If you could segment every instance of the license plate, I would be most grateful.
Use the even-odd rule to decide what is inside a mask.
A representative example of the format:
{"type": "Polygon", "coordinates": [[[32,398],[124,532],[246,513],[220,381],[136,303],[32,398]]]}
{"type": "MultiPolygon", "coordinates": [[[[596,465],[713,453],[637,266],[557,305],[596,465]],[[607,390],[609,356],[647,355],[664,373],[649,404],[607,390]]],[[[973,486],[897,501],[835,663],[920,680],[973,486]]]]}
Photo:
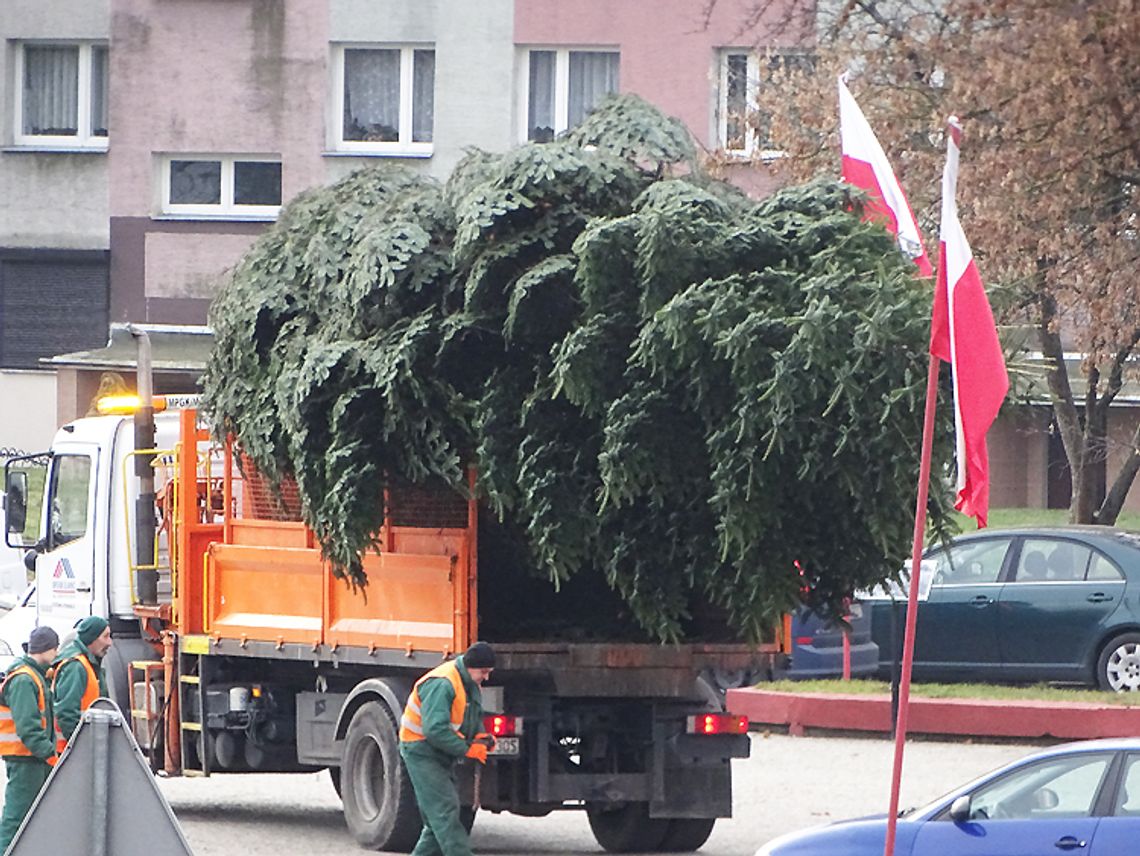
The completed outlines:
{"type": "Polygon", "coordinates": [[[520,752],[519,741],[519,737],[499,737],[494,747],[490,750],[489,755],[496,756],[518,756],[520,752]]]}

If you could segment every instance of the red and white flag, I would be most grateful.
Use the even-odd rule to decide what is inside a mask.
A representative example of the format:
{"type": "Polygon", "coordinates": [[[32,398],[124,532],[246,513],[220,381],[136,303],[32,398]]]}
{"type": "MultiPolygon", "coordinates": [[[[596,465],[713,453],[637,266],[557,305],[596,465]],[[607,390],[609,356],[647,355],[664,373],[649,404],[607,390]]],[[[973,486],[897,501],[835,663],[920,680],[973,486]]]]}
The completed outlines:
{"type": "Polygon", "coordinates": [[[956,432],[957,490],[956,508],[977,520],[979,528],[986,526],[989,501],[989,474],[986,435],[998,412],[1008,389],[1008,377],[992,312],[970,248],[958,217],[956,194],[961,130],[953,116],[948,123],[946,165],[943,173],[939,261],[935,290],[930,349],[931,354],[952,365],[956,432]]]}
{"type": "Polygon", "coordinates": [[[865,215],[866,219],[880,221],[895,237],[903,254],[914,261],[923,276],[931,276],[933,272],[912,211],[882,148],[841,76],[838,82],[839,93],[842,175],[844,180],[865,190],[869,197],[865,215]]]}

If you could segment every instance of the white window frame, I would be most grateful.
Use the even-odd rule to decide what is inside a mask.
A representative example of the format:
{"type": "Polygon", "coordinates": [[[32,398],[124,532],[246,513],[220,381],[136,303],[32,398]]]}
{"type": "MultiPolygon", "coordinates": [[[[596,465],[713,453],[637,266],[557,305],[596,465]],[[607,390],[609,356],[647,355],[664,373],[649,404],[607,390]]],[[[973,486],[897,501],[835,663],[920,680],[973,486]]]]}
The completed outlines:
{"type": "Polygon", "coordinates": [[[727,155],[749,159],[757,153],[758,145],[758,136],[752,120],[759,91],[760,79],[759,55],[755,49],[724,48],[719,53],[718,70],[717,135],[719,146],[727,155]],[[743,148],[730,148],[728,144],[728,95],[729,57],[747,56],[746,87],[745,99],[746,113],[741,119],[745,124],[745,143],[743,148]]]}
{"type": "Polygon", "coordinates": [[[244,220],[264,221],[277,219],[281,206],[249,205],[238,205],[234,203],[234,188],[235,163],[242,162],[269,163],[281,163],[281,157],[274,155],[230,155],[167,153],[159,156],[160,212],[164,218],[244,220]],[[171,186],[171,164],[175,161],[193,161],[216,162],[221,164],[220,187],[220,202],[216,204],[179,204],[170,202],[171,186]]]}
{"type": "Polygon", "coordinates": [[[364,155],[406,157],[431,157],[434,151],[435,121],[434,98],[432,120],[433,142],[413,142],[414,74],[414,53],[418,50],[437,51],[434,43],[345,43],[334,45],[332,56],[333,88],[330,110],[331,145],[334,151],[364,155]],[[345,50],[400,50],[400,93],[399,140],[388,142],[353,141],[344,139],[345,50]]]}
{"type": "MultiPolygon", "coordinates": [[[[107,150],[110,136],[93,136],[92,131],[92,112],[91,108],[93,69],[93,49],[97,47],[109,49],[108,41],[80,41],[64,40],[28,40],[15,43],[14,88],[14,141],[17,146],[44,149],[74,149],[107,150]],[[47,135],[25,134],[23,128],[25,47],[79,47],[77,94],[77,135],[47,135]]],[[[104,86],[109,86],[109,81],[104,81],[104,86]]],[[[111,71],[108,64],[108,78],[111,71]]]]}
{"type": "Polygon", "coordinates": [[[519,48],[517,79],[521,80],[519,102],[518,141],[524,144],[528,142],[529,120],[530,56],[532,52],[554,52],[555,56],[554,134],[555,138],[569,129],[569,62],[571,53],[617,53],[619,57],[619,75],[621,59],[619,46],[557,46],[527,45],[519,48]]]}

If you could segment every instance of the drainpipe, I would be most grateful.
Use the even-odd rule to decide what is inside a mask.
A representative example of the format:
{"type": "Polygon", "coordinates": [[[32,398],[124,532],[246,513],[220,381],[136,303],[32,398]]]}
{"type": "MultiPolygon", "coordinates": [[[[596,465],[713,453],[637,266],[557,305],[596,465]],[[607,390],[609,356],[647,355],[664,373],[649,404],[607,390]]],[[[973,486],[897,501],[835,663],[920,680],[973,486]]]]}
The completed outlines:
{"type": "MultiPolygon", "coordinates": [[[[141,568],[137,571],[136,588],[140,602],[145,605],[155,605],[158,601],[158,573],[156,569],[143,569],[142,566],[153,566],[155,562],[155,545],[157,524],[153,462],[153,454],[142,454],[134,457],[139,487],[135,510],[136,528],[136,564],[141,568]]],[[[129,325],[129,332],[136,339],[138,347],[137,370],[137,389],[140,405],[134,415],[134,446],[136,450],[155,448],[155,428],[153,398],[151,344],[148,334],[134,325],[129,325]]]]}

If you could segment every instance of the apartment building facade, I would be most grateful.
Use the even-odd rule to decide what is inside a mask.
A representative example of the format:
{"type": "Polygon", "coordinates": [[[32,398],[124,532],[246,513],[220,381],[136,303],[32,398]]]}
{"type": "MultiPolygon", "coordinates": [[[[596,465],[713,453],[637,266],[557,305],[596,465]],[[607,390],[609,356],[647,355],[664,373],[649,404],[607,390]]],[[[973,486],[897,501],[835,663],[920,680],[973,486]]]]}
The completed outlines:
{"type": "MultiPolygon", "coordinates": [[[[779,3],[755,21],[753,0],[719,0],[709,17],[700,0],[91,0],[4,0],[0,12],[0,447],[42,447],[58,423],[86,412],[105,370],[129,374],[135,348],[125,325],[144,325],[155,344],[159,391],[190,391],[208,349],[207,310],[220,282],[288,200],[369,163],[387,160],[444,180],[469,147],[500,151],[529,140],[545,141],[572,126],[608,91],[635,92],[683,121],[706,151],[753,154],[772,145],[743,120],[774,57],[800,56],[811,41],[810,28],[789,28],[779,3]]],[[[1046,406],[1002,419],[991,436],[995,505],[1058,504],[1046,406]]],[[[751,192],[762,194],[775,184],[768,172],[743,164],[731,177],[751,192]]],[[[1132,413],[1119,418],[1125,433],[1132,413]]]]}

